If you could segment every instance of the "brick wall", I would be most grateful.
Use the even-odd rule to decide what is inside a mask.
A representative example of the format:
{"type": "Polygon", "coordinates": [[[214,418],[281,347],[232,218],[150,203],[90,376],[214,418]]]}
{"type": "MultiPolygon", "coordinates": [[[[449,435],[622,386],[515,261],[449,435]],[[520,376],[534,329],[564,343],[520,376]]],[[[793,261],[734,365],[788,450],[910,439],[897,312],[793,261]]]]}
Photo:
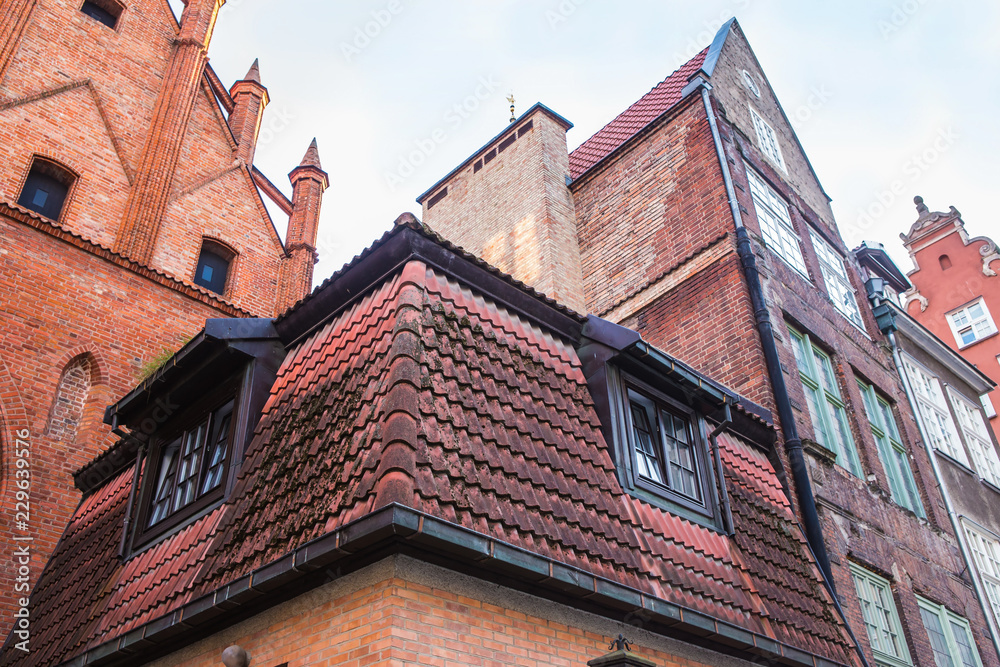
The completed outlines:
{"type": "MultiPolygon", "coordinates": [[[[165,351],[173,351],[203,327],[205,318],[236,316],[239,312],[188,287],[186,294],[176,283],[107,252],[103,257],[78,247],[84,243],[67,234],[54,235],[25,224],[30,218],[0,217],[0,310],[3,328],[0,344],[0,409],[4,490],[0,512],[0,533],[5,544],[13,544],[13,488],[8,466],[13,459],[14,433],[23,429],[30,433],[31,511],[27,534],[32,535],[32,580],[36,579],[81,496],[73,485],[72,473],[93,458],[111,442],[110,432],[102,420],[105,406],[117,400],[137,384],[142,366],[165,351]]],[[[9,631],[15,563],[9,552],[0,562],[0,635],[9,631]]]]}
{"type": "Polygon", "coordinates": [[[565,122],[539,107],[523,116],[510,132],[489,145],[431,191],[423,201],[423,221],[446,238],[561,303],[582,312],[584,305],[573,198],[564,182],[569,172],[565,122]],[[446,189],[448,194],[442,198],[436,197],[446,189]]]}
{"type": "Polygon", "coordinates": [[[649,633],[641,629],[550,602],[397,556],[336,581],[151,664],[157,667],[176,665],[215,667],[226,647],[237,643],[250,653],[252,666],[275,667],[287,662],[289,667],[360,666],[417,664],[438,667],[476,666],[481,667],[585,667],[588,660],[607,654],[609,642],[621,632],[634,642],[633,651],[653,661],[658,667],[734,667],[750,663],[649,633]]]}

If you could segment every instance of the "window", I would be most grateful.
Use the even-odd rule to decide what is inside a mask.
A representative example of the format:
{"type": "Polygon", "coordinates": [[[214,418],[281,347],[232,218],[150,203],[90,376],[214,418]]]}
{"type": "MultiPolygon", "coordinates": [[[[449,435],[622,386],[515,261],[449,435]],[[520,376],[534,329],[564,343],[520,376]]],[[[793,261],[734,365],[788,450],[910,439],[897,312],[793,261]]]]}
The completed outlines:
{"type": "Polygon", "coordinates": [[[878,452],[888,479],[892,498],[898,504],[909,509],[919,516],[924,517],[925,515],[910,465],[907,451],[902,442],[890,404],[875,392],[873,387],[859,380],[858,384],[864,400],[866,413],[877,446],[878,452]]]}
{"type": "Polygon", "coordinates": [[[793,341],[793,348],[803,385],[816,439],[820,445],[835,454],[837,463],[856,475],[861,477],[861,469],[854,441],[848,425],[844,403],[837,385],[830,357],[812,343],[807,335],[790,330],[793,341]]]}
{"type": "Polygon", "coordinates": [[[820,262],[822,274],[827,291],[835,307],[849,320],[864,331],[864,326],[851,283],[845,268],[843,258],[820,236],[815,231],[810,230],[812,242],[820,262]]]}
{"type": "Polygon", "coordinates": [[[945,254],[939,257],[939,263],[942,270],[947,270],[951,268],[953,264],[949,256],[945,254]]]}
{"type": "Polygon", "coordinates": [[[985,412],[986,416],[991,419],[997,416],[997,413],[995,407],[989,394],[984,394],[980,396],[980,400],[985,412]]]}
{"type": "Polygon", "coordinates": [[[711,513],[712,507],[707,498],[711,487],[705,448],[702,442],[697,420],[691,412],[633,379],[629,377],[625,382],[624,393],[633,485],[666,498],[682,506],[704,513],[711,513]]]}
{"type": "Polygon", "coordinates": [[[855,585],[870,643],[876,662],[880,665],[898,666],[911,664],[910,658],[900,623],[898,613],[888,581],[863,568],[851,563],[850,568],[855,585]]]}
{"type": "Polygon", "coordinates": [[[799,239],[795,232],[791,222],[787,205],[748,164],[746,169],[754,205],[766,245],[805,277],[808,273],[803,259],[799,239]]]}
{"type": "Polygon", "coordinates": [[[58,220],[62,212],[70,189],[76,178],[74,174],[67,169],[51,161],[40,158],[35,158],[23,187],[17,203],[21,206],[53,220],[58,220]]]}
{"type": "Polygon", "coordinates": [[[946,316],[960,349],[996,333],[997,329],[988,310],[982,298],[946,316]]]}
{"type": "Polygon", "coordinates": [[[986,423],[978,406],[967,400],[949,387],[948,392],[968,449],[971,454],[976,470],[982,478],[999,487],[1000,487],[1000,462],[986,423]]]}
{"type": "Polygon", "coordinates": [[[119,18],[123,10],[122,6],[112,0],[86,0],[81,7],[80,11],[86,15],[103,24],[110,28],[115,29],[119,18]]]}
{"type": "Polygon", "coordinates": [[[965,524],[966,535],[976,568],[985,589],[995,621],[1000,622],[1000,543],[986,534],[965,524]]]}
{"type": "Polygon", "coordinates": [[[203,244],[196,269],[194,280],[195,284],[199,285],[220,295],[224,294],[228,277],[230,264],[235,254],[223,245],[206,239],[203,244]]]}
{"type": "Polygon", "coordinates": [[[163,441],[157,449],[154,484],[145,528],[154,526],[200,500],[208,499],[220,492],[228,459],[233,407],[234,400],[230,399],[221,406],[207,413],[202,414],[186,427],[163,441]]]}
{"type": "Polygon", "coordinates": [[[970,625],[964,617],[952,613],[942,606],[918,597],[921,619],[929,637],[937,667],[981,667],[981,662],[973,640],[970,625]]]}
{"type": "Polygon", "coordinates": [[[763,153],[771,160],[783,171],[787,171],[782,156],[776,134],[771,126],[759,115],[755,109],[751,106],[750,111],[752,122],[758,138],[758,143],[763,153]]]}
{"type": "Polygon", "coordinates": [[[928,436],[934,448],[945,453],[953,459],[968,467],[969,462],[958,435],[955,423],[952,418],[938,379],[911,359],[904,356],[904,367],[917,399],[918,410],[928,436]]]}

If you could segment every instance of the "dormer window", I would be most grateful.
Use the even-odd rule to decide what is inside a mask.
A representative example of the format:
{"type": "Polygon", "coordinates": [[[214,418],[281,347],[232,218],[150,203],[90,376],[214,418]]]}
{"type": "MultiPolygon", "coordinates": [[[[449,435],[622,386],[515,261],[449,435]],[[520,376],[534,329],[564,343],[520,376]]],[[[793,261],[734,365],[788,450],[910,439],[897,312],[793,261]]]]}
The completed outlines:
{"type": "Polygon", "coordinates": [[[52,220],[59,220],[64,208],[71,187],[76,179],[75,175],[67,169],[49,160],[36,157],[32,165],[17,202],[21,206],[52,220]]]}
{"type": "Polygon", "coordinates": [[[209,240],[205,240],[200,253],[194,277],[194,283],[220,295],[225,293],[230,267],[235,254],[223,245],[209,240]]]}
{"type": "Polygon", "coordinates": [[[84,14],[112,29],[116,29],[118,21],[123,11],[123,7],[112,0],[86,0],[79,10],[84,14]]]}
{"type": "Polygon", "coordinates": [[[703,494],[702,490],[701,471],[704,467],[694,441],[690,418],[653,395],[628,385],[627,394],[636,477],[638,482],[656,486],[657,491],[677,494],[687,501],[702,504],[703,494]]]}
{"type": "Polygon", "coordinates": [[[219,495],[229,454],[233,406],[234,402],[231,398],[222,405],[209,412],[198,414],[190,425],[176,433],[161,446],[155,473],[156,484],[153,492],[147,527],[152,527],[172,515],[197,502],[206,502],[219,495]]]}

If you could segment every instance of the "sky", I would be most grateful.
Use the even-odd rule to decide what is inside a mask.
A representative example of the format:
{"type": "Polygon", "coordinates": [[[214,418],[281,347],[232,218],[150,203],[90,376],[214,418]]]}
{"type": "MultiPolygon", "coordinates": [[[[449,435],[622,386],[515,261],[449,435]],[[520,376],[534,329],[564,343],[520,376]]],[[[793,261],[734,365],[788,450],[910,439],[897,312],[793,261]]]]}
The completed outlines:
{"type": "MultiPolygon", "coordinates": [[[[228,0],[221,12],[209,54],[212,65],[227,86],[242,78],[256,57],[269,95],[255,163],[289,195],[288,173],[299,161],[314,136],[331,183],[323,202],[315,282],[321,282],[388,229],[402,211],[421,212],[414,199],[505,127],[510,114],[506,95],[513,93],[519,113],[540,101],[576,124],[567,136],[571,151],[711,41],[720,24],[736,15],[830,198],[845,242],[852,248],[864,240],[882,242],[904,272],[913,267],[898,237],[917,219],[912,197],[921,194],[932,211],[958,207],[970,233],[1000,239],[992,197],[1000,139],[995,119],[999,107],[1000,3],[989,1],[881,0],[729,0],[688,2],[640,0],[285,0],[228,0]]],[[[288,219],[277,213],[274,220],[282,236],[288,219]]]]}

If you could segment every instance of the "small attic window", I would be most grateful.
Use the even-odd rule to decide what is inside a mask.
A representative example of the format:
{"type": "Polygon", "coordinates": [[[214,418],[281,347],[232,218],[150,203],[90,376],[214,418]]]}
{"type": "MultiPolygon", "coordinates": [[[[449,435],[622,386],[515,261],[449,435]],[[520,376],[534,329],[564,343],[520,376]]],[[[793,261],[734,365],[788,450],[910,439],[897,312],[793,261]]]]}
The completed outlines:
{"type": "Polygon", "coordinates": [[[116,29],[118,21],[124,9],[120,4],[111,0],[86,0],[79,10],[84,14],[112,29],[116,29]]]}
{"type": "Polygon", "coordinates": [[[236,253],[219,243],[206,239],[203,243],[196,268],[194,279],[194,283],[218,294],[224,295],[230,268],[236,253]]]}
{"type": "Polygon", "coordinates": [[[76,179],[75,175],[67,169],[51,161],[40,158],[35,158],[23,187],[17,203],[26,208],[53,220],[58,220],[63,210],[69,191],[76,179]]]}

